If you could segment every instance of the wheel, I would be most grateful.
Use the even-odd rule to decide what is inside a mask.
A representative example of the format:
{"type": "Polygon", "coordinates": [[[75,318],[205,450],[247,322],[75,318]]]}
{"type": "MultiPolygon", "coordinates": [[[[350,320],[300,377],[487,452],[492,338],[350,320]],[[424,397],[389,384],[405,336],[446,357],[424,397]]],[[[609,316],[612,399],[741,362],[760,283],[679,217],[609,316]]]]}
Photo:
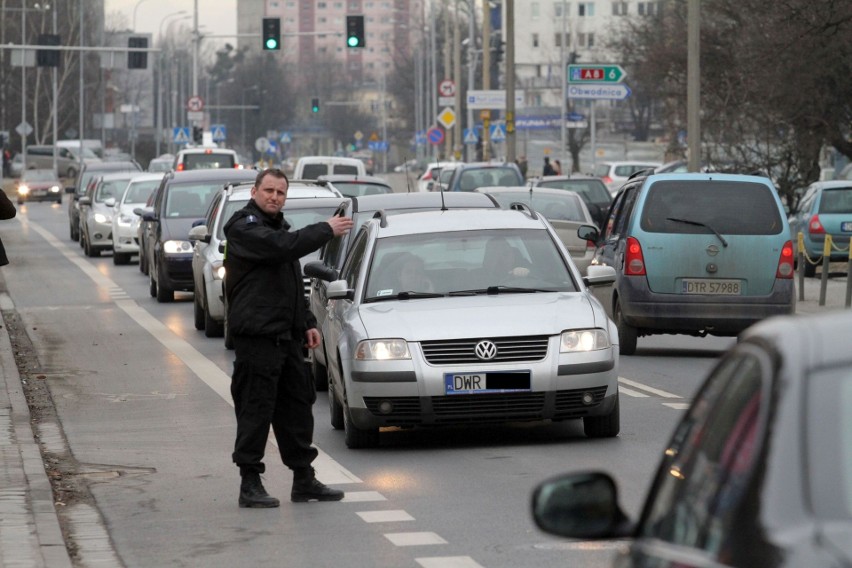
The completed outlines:
{"type": "Polygon", "coordinates": [[[614,309],[614,318],[618,331],[620,344],[619,353],[622,355],[634,355],[637,345],[638,334],[636,328],[624,322],[622,308],[621,310],[620,302],[617,298],[614,309]]]}
{"type": "Polygon", "coordinates": [[[813,264],[807,260],[804,261],[804,275],[807,277],[815,277],[816,273],[817,264],[821,264],[822,260],[821,258],[817,260],[816,264],[813,264]]]}
{"type": "Polygon", "coordinates": [[[159,303],[168,303],[174,301],[174,290],[170,288],[161,276],[161,271],[157,269],[156,294],[156,298],[159,303]]]}
{"type": "Polygon", "coordinates": [[[152,298],[156,298],[157,296],[157,285],[154,279],[153,274],[149,272],[149,293],[152,298]]]}
{"type": "Polygon", "coordinates": [[[147,261],[147,257],[144,253],[144,248],[140,245],[139,260],[139,271],[146,275],[149,273],[149,269],[147,261]]]}
{"type": "Polygon", "coordinates": [[[205,337],[222,337],[224,334],[224,327],[223,323],[216,320],[210,315],[206,302],[204,302],[204,306],[203,313],[204,317],[205,333],[205,337]]]}
{"type": "Polygon", "coordinates": [[[56,203],[61,205],[62,203],[62,199],[61,195],[56,199],[56,203]]]}
{"type": "Polygon", "coordinates": [[[87,257],[100,257],[100,250],[92,246],[87,236],[84,233],[81,237],[81,241],[83,241],[83,246],[84,252],[87,257]]]}
{"type": "Polygon", "coordinates": [[[125,253],[119,253],[113,252],[113,261],[114,265],[125,265],[130,263],[131,254],[125,253]]]}
{"type": "Polygon", "coordinates": [[[72,241],[78,241],[80,236],[78,228],[73,222],[69,222],[69,236],[72,241]]]}
{"type": "Polygon", "coordinates": [[[336,430],[340,430],[344,428],[344,417],[343,408],[336,395],[333,386],[329,385],[328,390],[328,399],[330,415],[330,422],[332,427],[336,430]]]}
{"type": "Polygon", "coordinates": [[[609,414],[601,416],[588,416],[583,418],[583,426],[586,436],[590,438],[603,438],[614,437],[618,435],[620,431],[620,407],[618,395],[616,392],[615,403],[612,410],[609,414]]]}
{"type": "Polygon", "coordinates": [[[200,295],[197,291],[194,295],[193,303],[194,309],[194,323],[195,329],[200,330],[205,330],[205,316],[203,307],[201,304],[201,300],[200,295]]]}
{"type": "Polygon", "coordinates": [[[352,423],[351,414],[348,404],[345,400],[343,406],[343,415],[344,439],[347,447],[353,449],[372,448],[378,446],[379,442],[379,432],[378,428],[364,429],[358,428],[352,423]]]}
{"type": "Polygon", "coordinates": [[[311,372],[314,379],[316,391],[328,391],[328,375],[326,367],[318,362],[315,355],[312,353],[311,360],[311,372]]]}
{"type": "Polygon", "coordinates": [[[76,168],[72,167],[69,167],[66,173],[66,177],[69,179],[73,179],[76,178],[77,172],[76,168]]]}

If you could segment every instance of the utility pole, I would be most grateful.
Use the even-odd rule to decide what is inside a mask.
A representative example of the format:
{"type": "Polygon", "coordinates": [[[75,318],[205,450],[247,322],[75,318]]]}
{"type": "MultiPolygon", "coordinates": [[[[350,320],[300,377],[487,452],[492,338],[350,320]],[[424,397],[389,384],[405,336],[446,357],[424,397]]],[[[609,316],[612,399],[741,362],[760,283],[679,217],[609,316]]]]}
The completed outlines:
{"type": "MultiPolygon", "coordinates": [[[[443,15],[445,35],[445,39],[443,47],[444,59],[444,79],[450,75],[452,68],[452,51],[450,31],[450,14],[446,2],[443,5],[443,15]]],[[[445,144],[444,155],[445,159],[449,159],[452,154],[452,132],[448,127],[445,131],[445,144]]]]}
{"type": "Polygon", "coordinates": [[[506,113],[505,117],[506,129],[506,162],[514,162],[516,155],[516,135],[514,122],[515,118],[515,79],[514,64],[515,58],[514,39],[514,0],[506,0],[506,43],[505,50],[506,72],[506,113]]]}
{"type": "MultiPolygon", "coordinates": [[[[482,90],[490,90],[491,86],[491,52],[490,48],[491,30],[491,25],[489,0],[484,0],[483,5],[483,16],[482,59],[482,90]]],[[[482,158],[485,162],[489,160],[489,119],[484,119],[482,131],[482,158]]],[[[490,118],[490,110],[480,112],[487,113],[490,118]]]]}
{"type": "Polygon", "coordinates": [[[687,133],[688,155],[688,172],[700,172],[701,151],[700,120],[700,0],[688,0],[687,16],[688,48],[687,91],[687,133]]]}
{"type": "Polygon", "coordinates": [[[561,7],[561,21],[560,54],[561,70],[560,74],[561,80],[561,88],[560,111],[561,138],[560,157],[562,164],[568,164],[566,153],[567,133],[566,122],[567,86],[566,36],[567,6],[566,0],[562,0],[561,7]]]}
{"type": "MultiPolygon", "coordinates": [[[[474,0],[469,0],[469,10],[470,16],[469,20],[468,47],[468,76],[467,89],[473,89],[474,85],[477,58],[476,41],[475,3],[474,0]]],[[[468,106],[467,111],[467,118],[466,122],[469,132],[475,132],[475,125],[473,109],[468,106]]],[[[472,155],[475,150],[474,145],[468,144],[464,141],[462,141],[463,146],[466,150],[466,161],[473,161],[472,155]]],[[[456,102],[459,113],[461,109],[460,101],[461,101],[460,85],[457,85],[456,92],[456,102]]]]}
{"type": "Polygon", "coordinates": [[[455,0],[455,19],[453,29],[453,39],[454,51],[453,55],[454,63],[454,68],[453,79],[456,86],[454,97],[454,111],[456,115],[453,131],[453,155],[455,159],[461,159],[462,138],[461,119],[460,113],[461,107],[461,38],[459,11],[459,0],[455,0]]]}

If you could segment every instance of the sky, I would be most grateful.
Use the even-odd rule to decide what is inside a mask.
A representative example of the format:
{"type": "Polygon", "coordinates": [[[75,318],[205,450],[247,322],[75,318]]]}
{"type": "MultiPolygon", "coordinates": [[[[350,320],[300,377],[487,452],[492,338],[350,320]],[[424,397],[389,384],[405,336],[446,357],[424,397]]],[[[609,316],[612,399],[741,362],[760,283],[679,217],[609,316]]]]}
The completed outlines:
{"type": "MultiPolygon", "coordinates": [[[[134,11],[136,31],[154,34],[154,42],[165,17],[183,10],[190,18],[181,21],[182,14],[171,16],[163,27],[164,31],[169,22],[180,21],[181,24],[191,28],[195,2],[198,6],[199,28],[204,35],[236,35],[236,10],[237,0],[105,0],[105,14],[107,23],[115,21],[115,14],[122,14],[126,28],[133,28],[134,11]]],[[[235,42],[236,38],[216,38],[217,43],[235,42]]]]}

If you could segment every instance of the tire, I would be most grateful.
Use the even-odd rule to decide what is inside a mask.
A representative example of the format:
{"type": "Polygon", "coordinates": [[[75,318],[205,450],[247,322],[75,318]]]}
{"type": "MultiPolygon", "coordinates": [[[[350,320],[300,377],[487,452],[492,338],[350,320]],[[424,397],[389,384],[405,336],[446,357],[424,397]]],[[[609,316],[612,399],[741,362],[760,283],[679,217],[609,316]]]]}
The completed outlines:
{"type": "Polygon", "coordinates": [[[144,249],[140,245],[139,262],[139,269],[142,274],[148,275],[149,271],[148,263],[147,261],[147,257],[144,253],[144,249]]]}
{"type": "Polygon", "coordinates": [[[590,438],[609,438],[617,436],[620,431],[620,405],[617,392],[614,406],[612,410],[609,414],[601,416],[588,416],[583,418],[583,426],[585,435],[590,438]]]}
{"type": "Polygon", "coordinates": [[[156,292],[156,298],[159,303],[169,303],[174,301],[174,290],[168,287],[164,282],[158,269],[157,273],[156,292]]]}
{"type": "Polygon", "coordinates": [[[821,258],[817,260],[816,264],[813,264],[805,259],[804,264],[804,275],[807,277],[815,277],[816,273],[817,264],[823,263],[821,258]]]}
{"type": "Polygon", "coordinates": [[[80,237],[78,226],[75,230],[75,226],[73,222],[69,221],[69,236],[72,241],[78,241],[80,237]]]}
{"type": "Polygon", "coordinates": [[[95,248],[91,245],[88,237],[85,234],[81,236],[81,241],[84,242],[83,246],[84,252],[87,257],[100,257],[100,250],[95,248]]]}
{"type": "Polygon", "coordinates": [[[75,179],[77,174],[77,172],[76,168],[70,167],[69,167],[66,173],[66,178],[71,179],[75,179]]]}
{"type": "Polygon", "coordinates": [[[152,298],[156,298],[157,296],[157,285],[153,277],[153,276],[154,275],[149,272],[149,293],[152,298]]]}
{"type": "Polygon", "coordinates": [[[347,447],[351,449],[364,449],[377,447],[379,443],[379,428],[363,429],[357,427],[352,423],[350,410],[347,402],[344,401],[343,406],[344,438],[347,447]]]}
{"type": "Polygon", "coordinates": [[[126,265],[130,263],[131,255],[126,253],[119,253],[113,252],[113,261],[114,265],[126,265]]]}
{"type": "Polygon", "coordinates": [[[224,337],[224,324],[211,317],[205,301],[203,311],[205,330],[205,337],[224,337]]]}
{"type": "Polygon", "coordinates": [[[197,291],[194,295],[193,303],[194,309],[194,326],[196,330],[205,330],[205,315],[203,306],[201,304],[200,294],[197,291]]]}
{"type": "Polygon", "coordinates": [[[315,355],[312,353],[311,360],[311,373],[314,379],[315,387],[318,392],[327,391],[329,387],[329,379],[326,367],[318,362],[315,355]]]}
{"type": "Polygon", "coordinates": [[[633,355],[637,347],[638,333],[636,328],[624,322],[622,310],[620,305],[620,301],[616,298],[614,309],[614,319],[618,330],[620,343],[618,352],[622,355],[633,355]]]}
{"type": "Polygon", "coordinates": [[[344,429],[344,420],[343,407],[339,401],[332,386],[328,386],[328,399],[330,415],[330,422],[332,427],[336,430],[344,429]]]}

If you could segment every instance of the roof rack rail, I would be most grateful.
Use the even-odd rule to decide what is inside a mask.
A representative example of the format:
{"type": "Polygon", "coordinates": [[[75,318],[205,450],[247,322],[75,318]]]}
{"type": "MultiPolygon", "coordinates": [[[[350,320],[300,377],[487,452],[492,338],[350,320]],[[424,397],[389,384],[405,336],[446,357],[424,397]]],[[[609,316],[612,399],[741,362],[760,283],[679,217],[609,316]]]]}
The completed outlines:
{"type": "Polygon", "coordinates": [[[655,172],[655,168],[644,168],[646,169],[638,170],[628,176],[628,180],[631,180],[637,177],[651,175],[655,172]]]}
{"type": "Polygon", "coordinates": [[[382,208],[374,213],[372,218],[376,218],[380,219],[380,227],[384,228],[387,227],[387,217],[386,213],[382,208]]]}
{"type": "Polygon", "coordinates": [[[527,211],[531,219],[537,220],[538,216],[536,212],[527,204],[519,202],[513,202],[509,205],[509,209],[523,212],[527,211]]]}

